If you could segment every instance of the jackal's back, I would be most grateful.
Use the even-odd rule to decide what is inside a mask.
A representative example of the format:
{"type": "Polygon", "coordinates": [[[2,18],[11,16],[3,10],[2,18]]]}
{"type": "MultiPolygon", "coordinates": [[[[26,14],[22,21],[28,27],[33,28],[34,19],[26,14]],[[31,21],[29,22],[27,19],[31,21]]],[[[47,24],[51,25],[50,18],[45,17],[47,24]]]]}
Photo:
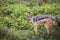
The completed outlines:
{"type": "Polygon", "coordinates": [[[33,21],[36,22],[43,19],[54,19],[54,17],[49,15],[45,15],[41,14],[42,15],[35,16],[33,17],[33,21]]]}

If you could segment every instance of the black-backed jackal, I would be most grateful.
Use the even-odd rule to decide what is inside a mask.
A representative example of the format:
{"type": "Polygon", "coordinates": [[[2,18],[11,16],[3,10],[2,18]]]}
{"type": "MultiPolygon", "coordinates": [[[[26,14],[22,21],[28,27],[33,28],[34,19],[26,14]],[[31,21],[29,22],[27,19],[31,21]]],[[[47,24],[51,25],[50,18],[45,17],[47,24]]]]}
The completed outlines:
{"type": "Polygon", "coordinates": [[[56,17],[48,15],[44,15],[42,13],[41,15],[33,16],[30,15],[26,17],[27,21],[33,25],[34,34],[36,37],[37,33],[37,30],[38,24],[42,23],[43,24],[44,24],[45,29],[46,27],[46,29],[48,35],[50,31],[49,32],[50,28],[51,26],[52,28],[52,21],[55,20],[58,24],[59,27],[60,23],[60,17],[56,17]]]}

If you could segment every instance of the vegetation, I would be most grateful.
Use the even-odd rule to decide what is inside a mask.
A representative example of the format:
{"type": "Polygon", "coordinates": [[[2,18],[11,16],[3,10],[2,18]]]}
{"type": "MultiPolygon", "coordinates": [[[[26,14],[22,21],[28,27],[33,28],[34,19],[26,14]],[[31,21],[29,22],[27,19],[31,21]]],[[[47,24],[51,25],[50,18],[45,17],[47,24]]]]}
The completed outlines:
{"type": "MultiPolygon", "coordinates": [[[[55,0],[51,1],[53,0],[46,1],[48,0],[41,1],[43,0],[34,0],[36,1],[32,0],[31,1],[29,0],[0,0],[0,40],[46,40],[44,39],[46,35],[46,31],[44,27],[42,26],[44,25],[39,25],[38,28],[38,35],[36,39],[34,38],[33,29],[32,25],[27,22],[25,18],[27,14],[28,15],[30,14],[37,15],[42,14],[46,14],[54,16],[60,16],[60,2],[59,4],[60,0],[55,0]]],[[[55,32],[53,33],[52,33],[48,36],[50,36],[48,40],[60,40],[59,33],[58,34],[59,31],[56,32],[56,30],[52,30],[55,32]]]]}

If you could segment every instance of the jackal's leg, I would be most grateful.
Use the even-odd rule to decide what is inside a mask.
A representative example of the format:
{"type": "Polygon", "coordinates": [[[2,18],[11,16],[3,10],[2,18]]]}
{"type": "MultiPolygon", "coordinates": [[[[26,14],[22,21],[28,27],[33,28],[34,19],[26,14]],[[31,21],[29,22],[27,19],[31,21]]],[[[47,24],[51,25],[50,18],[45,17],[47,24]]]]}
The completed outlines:
{"type": "Polygon", "coordinates": [[[44,25],[48,34],[49,34],[49,26],[50,25],[46,24],[44,25]]]}
{"type": "Polygon", "coordinates": [[[37,29],[38,25],[36,21],[33,25],[34,36],[37,36],[37,29]]]}
{"type": "Polygon", "coordinates": [[[48,34],[49,34],[50,30],[50,28],[52,25],[52,20],[46,20],[45,24],[44,25],[46,29],[48,34]]]}

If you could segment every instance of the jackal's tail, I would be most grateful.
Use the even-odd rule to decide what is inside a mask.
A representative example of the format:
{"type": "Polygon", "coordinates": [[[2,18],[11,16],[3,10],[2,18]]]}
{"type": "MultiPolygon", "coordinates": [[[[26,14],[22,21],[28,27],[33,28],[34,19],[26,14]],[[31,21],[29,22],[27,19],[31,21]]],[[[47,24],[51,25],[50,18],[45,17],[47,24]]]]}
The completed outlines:
{"type": "Polygon", "coordinates": [[[56,16],[54,17],[53,15],[51,19],[56,21],[58,26],[60,26],[60,17],[56,16]]]}
{"type": "Polygon", "coordinates": [[[60,17],[55,17],[56,21],[58,26],[60,26],[60,17]]]}

